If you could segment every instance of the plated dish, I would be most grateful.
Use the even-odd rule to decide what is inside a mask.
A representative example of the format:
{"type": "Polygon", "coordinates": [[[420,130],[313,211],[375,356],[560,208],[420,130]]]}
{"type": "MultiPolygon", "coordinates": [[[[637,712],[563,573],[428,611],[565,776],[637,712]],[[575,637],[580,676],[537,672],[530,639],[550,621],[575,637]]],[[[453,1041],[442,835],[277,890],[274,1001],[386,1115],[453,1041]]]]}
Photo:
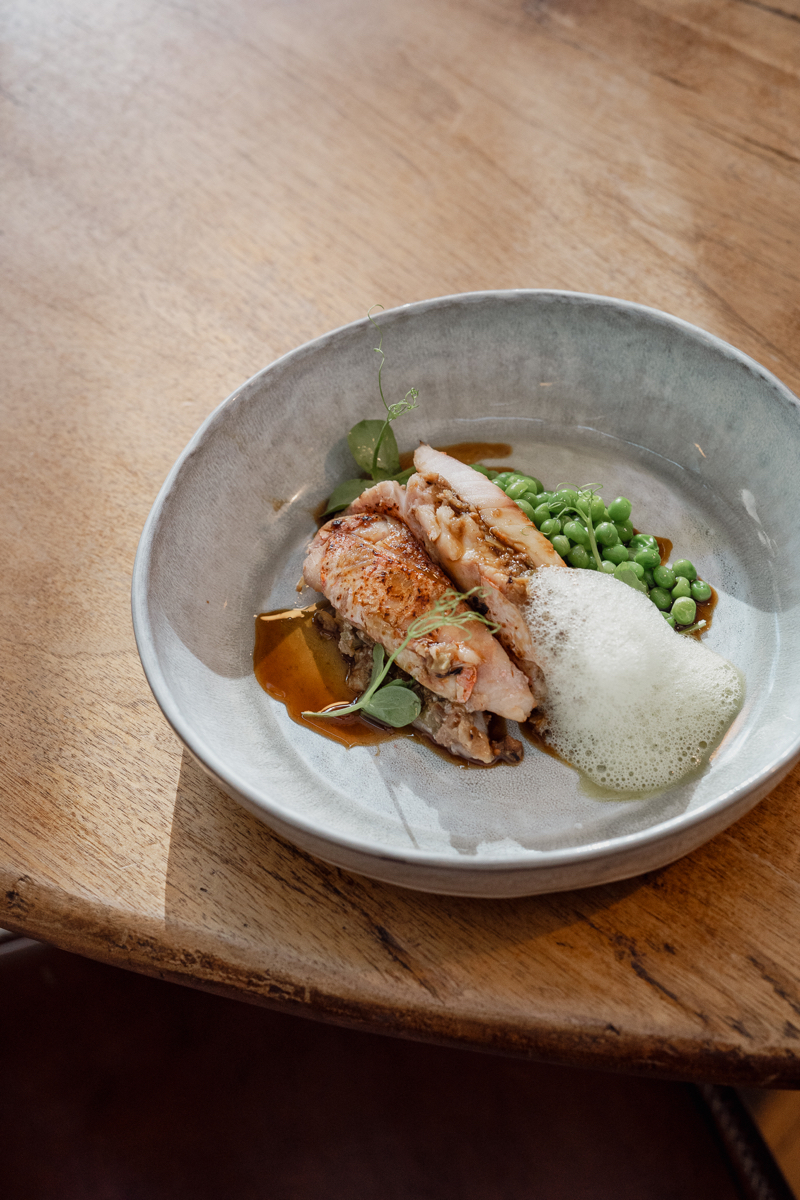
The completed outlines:
{"type": "Polygon", "coordinates": [[[374,450],[364,456],[374,476],[337,487],[323,517],[336,511],[309,543],[298,590],[312,589],[316,600],[305,607],[258,615],[253,666],[260,683],[303,727],[345,743],[412,729],[449,753],[458,765],[520,764],[524,744],[505,728],[505,719],[598,784],[628,796],[672,784],[707,760],[742,704],[744,680],[734,666],[695,641],[710,627],[705,615],[696,621],[698,601],[709,615],[717,595],[688,559],[667,564],[669,542],[634,530],[628,498],[601,500],[601,485],[546,491],[537,477],[460,461],[481,451],[467,444],[450,454],[421,443],[408,470],[402,470],[390,423],[396,414],[380,392],[387,418],[373,423],[374,450]],[[380,447],[389,443],[393,469],[374,470],[380,447]],[[316,695],[318,680],[326,682],[332,700],[320,708],[316,695]],[[300,631],[306,669],[291,661],[300,631]],[[339,663],[327,642],[333,641],[342,655],[339,663]]]}
{"type": "Polygon", "coordinates": [[[708,765],[674,785],[633,800],[594,785],[562,762],[535,750],[514,768],[464,771],[410,739],[347,748],[297,725],[282,705],[263,693],[252,671],[254,615],[297,604],[295,589],[320,508],[353,467],[342,431],[375,411],[369,323],[360,321],[297,350],[249,381],[211,416],[172,471],[143,532],[133,584],[134,623],[142,661],[157,699],[181,739],[227,791],[290,839],[341,866],[406,886],[473,895],[514,895],[583,885],[627,876],[670,861],[727,825],[773,787],[800,754],[797,597],[800,557],[784,552],[797,539],[783,498],[791,484],[800,438],[797,401],[769,373],[726,344],[673,318],[624,302],[569,293],[508,292],[449,297],[382,314],[377,320],[393,348],[383,379],[401,393],[411,378],[420,391],[421,403],[396,426],[401,447],[492,441],[512,447],[511,457],[484,460],[488,470],[536,463],[549,480],[603,479],[606,495],[635,497],[645,528],[667,535],[719,591],[719,604],[706,643],[744,672],[746,703],[708,765]]]}

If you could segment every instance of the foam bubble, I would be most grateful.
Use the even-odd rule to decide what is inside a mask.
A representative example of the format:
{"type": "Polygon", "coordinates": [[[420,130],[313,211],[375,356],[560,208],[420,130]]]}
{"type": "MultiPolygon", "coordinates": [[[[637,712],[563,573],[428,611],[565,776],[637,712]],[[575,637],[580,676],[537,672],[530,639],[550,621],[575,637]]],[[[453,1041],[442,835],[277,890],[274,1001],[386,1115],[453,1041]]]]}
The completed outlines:
{"type": "Polygon", "coordinates": [[[743,677],[736,667],[691,637],[676,634],[645,595],[611,576],[584,570],[542,567],[531,576],[526,614],[547,684],[548,740],[560,755],[602,786],[623,791],[646,791],[670,785],[699,764],[739,711],[744,697],[743,677]]]}

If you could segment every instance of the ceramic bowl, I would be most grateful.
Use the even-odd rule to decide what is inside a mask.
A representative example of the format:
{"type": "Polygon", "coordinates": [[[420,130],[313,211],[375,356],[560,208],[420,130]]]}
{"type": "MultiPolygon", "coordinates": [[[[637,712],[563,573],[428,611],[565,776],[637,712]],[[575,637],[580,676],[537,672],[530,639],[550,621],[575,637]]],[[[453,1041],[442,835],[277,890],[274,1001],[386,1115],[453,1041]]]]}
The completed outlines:
{"type": "Polygon", "coordinates": [[[436,892],[505,897],[584,886],[635,875],[681,857],[744,814],[778,782],[800,756],[800,538],[794,497],[800,448],[800,411],[796,398],[758,363],[708,333],[664,313],[614,299],[554,291],[508,291],[459,295],[413,304],[378,316],[387,357],[383,384],[390,401],[417,386],[420,406],[395,424],[401,451],[418,443],[508,442],[514,464],[554,486],[562,480],[603,481],[606,496],[630,496],[638,526],[668,537],[719,590],[720,599],[706,643],[744,671],[747,691],[744,708],[705,771],[664,792],[635,800],[592,793],[575,770],[529,746],[523,765],[482,770],[455,767],[412,739],[348,750],[296,724],[259,686],[253,673],[254,614],[298,603],[295,587],[318,507],[337,483],[355,474],[344,435],[357,420],[381,415],[376,383],[375,330],[363,319],[289,352],[236,390],[205,422],[179,459],[156,500],[141,538],[133,576],[133,619],[142,664],[159,705],[181,741],[226,792],[303,849],[346,869],[404,886],[436,892]]]}

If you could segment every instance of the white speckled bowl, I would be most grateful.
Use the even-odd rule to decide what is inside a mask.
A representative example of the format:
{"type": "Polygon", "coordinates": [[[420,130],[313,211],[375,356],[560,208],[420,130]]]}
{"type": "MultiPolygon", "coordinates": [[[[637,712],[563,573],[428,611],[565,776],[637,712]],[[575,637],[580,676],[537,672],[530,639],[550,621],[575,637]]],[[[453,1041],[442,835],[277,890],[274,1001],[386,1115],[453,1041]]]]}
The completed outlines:
{"type": "Polygon", "coordinates": [[[748,681],[745,707],[705,772],[667,791],[639,800],[598,799],[585,788],[576,772],[528,746],[523,766],[460,770],[411,740],[349,751],[295,724],[258,686],[252,671],[254,613],[294,604],[304,547],[315,530],[313,511],[337,482],[354,474],[344,434],[359,418],[379,416],[373,331],[364,320],[336,330],[286,355],[239,388],[206,421],[177,462],[159,495],[142,534],[133,577],[133,619],[141,660],[156,698],[179,738],[227,792],[289,839],[332,863],[382,880],[424,890],[483,896],[508,896],[571,888],[622,878],[665,864],[694,848],[752,808],[800,757],[800,537],[794,504],[800,444],[800,412],[796,398],[761,366],[720,340],[671,316],[622,301],[565,292],[511,291],[445,297],[384,313],[385,385],[390,399],[418,386],[421,405],[395,425],[401,448],[473,440],[511,442],[514,462],[554,485],[564,479],[603,481],[606,495],[628,494],[639,526],[667,536],[721,592],[707,644],[740,666],[748,681]]]}

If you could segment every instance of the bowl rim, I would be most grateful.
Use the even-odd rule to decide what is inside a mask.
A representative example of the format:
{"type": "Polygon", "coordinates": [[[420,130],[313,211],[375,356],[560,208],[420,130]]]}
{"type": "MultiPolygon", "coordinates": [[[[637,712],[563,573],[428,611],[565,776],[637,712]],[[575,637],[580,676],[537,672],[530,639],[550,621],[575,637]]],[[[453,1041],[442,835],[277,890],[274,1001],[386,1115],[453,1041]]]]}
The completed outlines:
{"type": "MultiPolygon", "coordinates": [[[[337,327],[298,346],[266,365],[230,393],[203,421],[173,465],[159,491],[143,527],[132,568],[131,609],[134,635],[144,674],[165,719],[190,753],[221,783],[245,799],[246,805],[269,824],[273,821],[354,855],[457,874],[466,870],[483,874],[524,872],[593,863],[650,846],[693,829],[757,792],[754,803],[780,781],[800,756],[800,729],[788,750],[772,759],[765,767],[694,811],[684,812],[643,830],[566,849],[550,850],[519,850],[483,858],[471,855],[464,860],[409,846],[401,849],[342,834],[283,807],[270,796],[239,777],[193,729],[174,700],[158,659],[148,600],[153,541],[165,504],[178,484],[184,466],[234,401],[274,373],[282,372],[294,360],[325,348],[343,335],[367,326],[367,316],[337,327]]],[[[609,296],[560,289],[518,288],[456,293],[387,308],[373,318],[381,324],[405,313],[423,314],[433,308],[493,301],[506,302],[530,299],[548,300],[613,308],[670,326],[735,361],[769,385],[800,417],[800,400],[776,376],[756,360],[714,334],[660,309],[609,296]]]]}

